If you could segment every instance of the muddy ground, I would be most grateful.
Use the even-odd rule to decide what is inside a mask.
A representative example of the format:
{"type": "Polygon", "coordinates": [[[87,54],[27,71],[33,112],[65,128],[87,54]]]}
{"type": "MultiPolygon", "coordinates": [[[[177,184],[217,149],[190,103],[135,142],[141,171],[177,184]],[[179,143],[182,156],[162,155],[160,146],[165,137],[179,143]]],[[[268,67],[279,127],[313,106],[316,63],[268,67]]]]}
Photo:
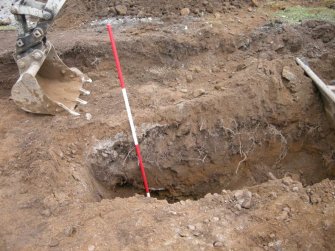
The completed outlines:
{"type": "Polygon", "coordinates": [[[19,75],[12,56],[16,33],[11,31],[1,32],[0,57],[0,135],[1,139],[0,170],[0,250],[273,250],[332,250],[335,244],[335,181],[334,127],[325,115],[321,97],[311,81],[295,63],[295,57],[301,57],[328,83],[335,78],[335,24],[323,21],[308,21],[294,25],[270,18],[273,10],[260,1],[197,1],[176,1],[148,3],[144,1],[128,1],[122,4],[128,8],[126,16],[119,15],[112,10],[118,3],[110,2],[110,13],[99,16],[101,9],[96,1],[85,1],[80,5],[75,1],[69,1],[49,38],[54,44],[62,58],[70,66],[76,66],[89,75],[95,82],[84,87],[93,93],[85,98],[90,104],[76,108],[83,115],[77,118],[64,113],[53,116],[32,115],[19,110],[10,98],[10,90],[19,75]],[[153,198],[145,198],[129,127],[104,25],[107,21],[113,24],[119,51],[153,198]],[[179,10],[190,7],[190,14],[182,17],[179,10]],[[216,10],[207,9],[208,4],[216,10]]]}

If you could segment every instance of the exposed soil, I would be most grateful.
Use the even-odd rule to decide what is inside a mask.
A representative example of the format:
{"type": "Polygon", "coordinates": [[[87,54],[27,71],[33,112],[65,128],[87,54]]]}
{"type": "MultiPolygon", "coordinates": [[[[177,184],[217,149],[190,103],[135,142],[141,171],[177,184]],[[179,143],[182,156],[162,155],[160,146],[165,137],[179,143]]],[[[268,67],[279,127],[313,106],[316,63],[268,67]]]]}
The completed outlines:
{"type": "MultiPolygon", "coordinates": [[[[69,1],[49,38],[57,49],[62,59],[70,66],[75,66],[90,76],[94,82],[84,87],[93,93],[85,98],[90,104],[75,108],[82,116],[72,117],[64,112],[56,116],[38,116],[20,111],[10,99],[10,90],[19,75],[12,55],[16,33],[7,31],[0,33],[0,103],[2,119],[0,123],[1,152],[0,157],[0,250],[209,250],[214,248],[225,250],[331,250],[335,243],[335,181],[334,126],[327,119],[319,93],[311,81],[295,62],[295,57],[304,58],[326,83],[335,78],[335,25],[327,22],[309,21],[293,26],[269,19],[263,14],[270,10],[254,6],[253,1],[203,1],[170,1],[164,5],[159,1],[128,1],[124,3],[133,17],[114,17],[113,10],[108,15],[113,25],[152,194],[153,198],[143,198],[142,184],[123,101],[118,84],[105,27],[97,22],[89,23],[104,6],[103,1],[84,1],[81,6],[75,1],[69,1]],[[190,7],[192,15],[175,18],[183,7],[190,7]],[[80,29],[62,29],[71,21],[70,27],[85,22],[80,29]],[[154,18],[138,18],[140,10],[154,18]],[[79,8],[69,11],[76,3],[79,8]]],[[[108,1],[112,7],[119,3],[108,1]]]]}
{"type": "Polygon", "coordinates": [[[226,13],[238,10],[245,6],[254,6],[253,1],[249,0],[216,0],[206,1],[186,0],[182,1],[174,0],[160,0],[156,1],[134,0],[125,1],[113,0],[91,1],[93,0],[69,0],[66,5],[61,16],[58,20],[56,26],[68,28],[73,25],[76,26],[80,25],[95,18],[99,19],[106,17],[128,15],[126,16],[149,17],[162,17],[173,20],[181,15],[181,10],[187,7],[190,11],[190,15],[195,16],[202,16],[209,13],[226,13]],[[120,13],[117,6],[122,6],[127,11],[120,13]]]}

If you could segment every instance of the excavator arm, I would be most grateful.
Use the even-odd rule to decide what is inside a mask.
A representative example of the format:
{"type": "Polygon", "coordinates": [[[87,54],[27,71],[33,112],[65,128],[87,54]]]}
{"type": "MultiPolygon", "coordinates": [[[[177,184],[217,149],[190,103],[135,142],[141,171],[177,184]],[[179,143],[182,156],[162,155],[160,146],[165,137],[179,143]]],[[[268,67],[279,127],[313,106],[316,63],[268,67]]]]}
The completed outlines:
{"type": "Polygon", "coordinates": [[[41,44],[46,38],[46,34],[49,27],[54,22],[55,18],[67,0],[51,0],[46,3],[41,2],[33,0],[14,0],[12,6],[11,11],[15,18],[17,23],[18,31],[18,38],[16,44],[16,48],[17,54],[23,53],[37,45],[41,44]],[[32,26],[28,24],[27,16],[32,17],[38,18],[38,22],[32,26]]]}
{"type": "Polygon", "coordinates": [[[59,57],[56,52],[53,45],[48,41],[46,36],[48,28],[52,25],[56,17],[67,0],[51,0],[42,2],[34,0],[13,0],[11,11],[15,17],[17,25],[18,35],[16,43],[16,50],[15,57],[20,73],[20,77],[12,89],[12,98],[17,105],[22,109],[28,112],[54,115],[64,109],[73,115],[80,115],[74,110],[78,104],[87,104],[87,102],[79,98],[80,94],[89,95],[89,92],[83,88],[83,84],[93,82],[77,68],[68,68],[59,57]]]}

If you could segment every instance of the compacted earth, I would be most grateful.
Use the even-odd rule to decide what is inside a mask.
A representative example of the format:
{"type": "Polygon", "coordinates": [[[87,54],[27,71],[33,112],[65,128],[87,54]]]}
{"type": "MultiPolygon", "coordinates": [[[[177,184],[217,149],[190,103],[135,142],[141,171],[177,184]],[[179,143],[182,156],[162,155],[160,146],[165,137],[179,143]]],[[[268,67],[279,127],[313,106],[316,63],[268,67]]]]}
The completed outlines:
{"type": "MultiPolygon", "coordinates": [[[[84,84],[92,95],[81,98],[89,101],[86,106],[79,105],[75,110],[82,115],[77,118],[64,112],[51,117],[22,112],[10,98],[10,89],[19,77],[14,58],[16,31],[0,31],[0,205],[0,250],[294,250],[332,250],[335,245],[335,141],[334,126],[325,113],[322,98],[311,80],[296,63],[296,57],[303,59],[327,84],[335,79],[335,24],[325,21],[311,20],[290,24],[273,17],[274,8],[266,1],[175,1],[88,1],[69,0],[48,36],[67,66],[76,66],[93,79],[93,84],[84,84]],[[145,197],[136,155],[105,26],[109,22],[113,26],[145,165],[152,198],[145,197]]],[[[300,1],[284,2],[288,7],[300,1]]]]}

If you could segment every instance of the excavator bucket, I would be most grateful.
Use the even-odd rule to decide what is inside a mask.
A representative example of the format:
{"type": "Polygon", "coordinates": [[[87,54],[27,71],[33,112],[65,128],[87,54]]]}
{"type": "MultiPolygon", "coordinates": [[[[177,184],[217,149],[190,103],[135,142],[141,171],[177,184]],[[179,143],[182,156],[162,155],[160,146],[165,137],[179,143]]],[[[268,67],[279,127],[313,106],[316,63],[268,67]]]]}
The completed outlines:
{"type": "Polygon", "coordinates": [[[21,58],[16,59],[20,74],[20,77],[13,87],[11,94],[13,100],[20,108],[28,112],[42,114],[49,114],[54,115],[60,111],[65,110],[73,115],[80,115],[74,109],[79,104],[86,104],[87,102],[79,98],[80,94],[89,95],[89,91],[83,89],[83,84],[93,82],[77,68],[70,68],[66,66],[56,53],[55,49],[51,43],[46,42],[44,49],[36,49],[32,52],[21,58]]]}

